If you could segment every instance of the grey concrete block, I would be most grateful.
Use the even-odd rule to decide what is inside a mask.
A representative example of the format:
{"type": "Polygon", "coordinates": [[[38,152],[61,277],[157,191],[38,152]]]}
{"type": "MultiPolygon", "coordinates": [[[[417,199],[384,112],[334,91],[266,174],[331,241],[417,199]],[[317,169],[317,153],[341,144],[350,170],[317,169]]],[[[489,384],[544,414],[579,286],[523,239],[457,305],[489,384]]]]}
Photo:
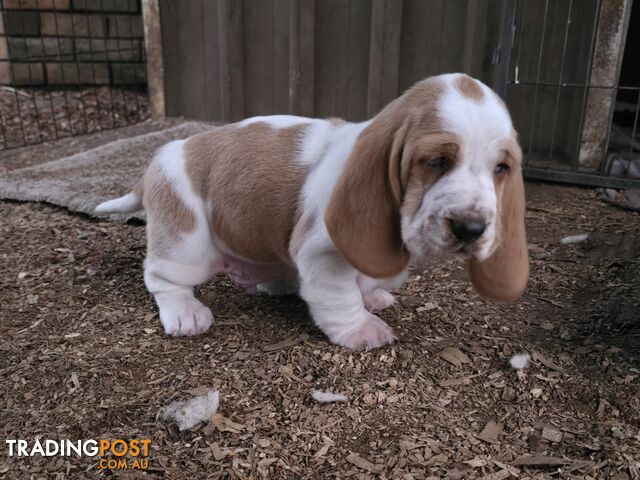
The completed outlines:
{"type": "Polygon", "coordinates": [[[118,39],[79,39],[75,41],[77,57],[78,61],[142,61],[142,40],[118,39]]]}
{"type": "Polygon", "coordinates": [[[7,64],[11,80],[10,84],[17,86],[40,85],[45,84],[45,79],[43,65],[40,63],[12,63],[11,65],[7,64]]]}
{"type": "Polygon", "coordinates": [[[83,14],[77,14],[46,12],[40,13],[41,31],[42,35],[53,36],[99,37],[104,37],[106,33],[105,16],[94,14],[87,15],[83,14]]]}
{"type": "Polygon", "coordinates": [[[54,60],[69,61],[74,61],[74,42],[72,39],[43,37],[38,38],[16,37],[7,37],[9,50],[10,59],[14,61],[50,61],[54,60]]]}
{"type": "Polygon", "coordinates": [[[6,30],[6,35],[19,35],[36,36],[40,34],[39,12],[13,11],[4,11],[4,18],[6,30]]]}
{"type": "Polygon", "coordinates": [[[124,64],[114,63],[111,64],[112,74],[112,81],[114,85],[137,85],[146,83],[146,70],[144,64],[124,64]]]}
{"type": "Polygon", "coordinates": [[[135,0],[71,0],[74,10],[98,11],[107,12],[125,12],[138,13],[138,2],[135,0]]]}
{"type": "Polygon", "coordinates": [[[92,64],[86,63],[46,63],[47,83],[53,85],[72,85],[95,84],[109,84],[109,74],[108,65],[103,63],[92,64]]]}

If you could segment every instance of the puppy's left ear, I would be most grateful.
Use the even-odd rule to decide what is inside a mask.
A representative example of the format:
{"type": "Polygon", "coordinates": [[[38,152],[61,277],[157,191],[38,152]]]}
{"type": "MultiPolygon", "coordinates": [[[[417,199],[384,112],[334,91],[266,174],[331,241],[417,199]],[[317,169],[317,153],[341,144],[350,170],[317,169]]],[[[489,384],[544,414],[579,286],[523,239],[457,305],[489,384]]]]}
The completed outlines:
{"type": "Polygon", "coordinates": [[[503,190],[498,207],[498,229],[496,233],[500,242],[493,254],[487,259],[481,262],[472,260],[468,263],[471,281],[478,293],[489,300],[502,301],[509,301],[517,299],[524,291],[528,282],[529,268],[529,262],[524,220],[525,210],[525,201],[523,177],[520,165],[521,153],[519,147],[514,156],[520,157],[516,159],[517,167],[510,170],[504,180],[503,190]]]}

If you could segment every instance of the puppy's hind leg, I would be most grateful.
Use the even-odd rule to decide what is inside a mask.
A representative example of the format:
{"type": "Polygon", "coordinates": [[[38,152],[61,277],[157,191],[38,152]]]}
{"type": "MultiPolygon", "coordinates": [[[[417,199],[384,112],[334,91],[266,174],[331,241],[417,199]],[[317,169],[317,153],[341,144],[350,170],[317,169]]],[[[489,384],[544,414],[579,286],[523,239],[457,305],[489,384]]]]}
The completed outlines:
{"type": "Polygon", "coordinates": [[[145,283],[148,289],[154,296],[159,309],[160,320],[167,334],[178,336],[196,335],[207,330],[213,324],[213,316],[209,308],[196,299],[193,292],[195,286],[205,282],[218,270],[217,265],[221,264],[220,255],[213,243],[206,218],[203,203],[195,198],[184,181],[173,172],[172,179],[163,172],[162,159],[168,150],[166,146],[154,163],[150,166],[145,179],[144,203],[147,216],[147,257],[145,261],[145,283]]]}

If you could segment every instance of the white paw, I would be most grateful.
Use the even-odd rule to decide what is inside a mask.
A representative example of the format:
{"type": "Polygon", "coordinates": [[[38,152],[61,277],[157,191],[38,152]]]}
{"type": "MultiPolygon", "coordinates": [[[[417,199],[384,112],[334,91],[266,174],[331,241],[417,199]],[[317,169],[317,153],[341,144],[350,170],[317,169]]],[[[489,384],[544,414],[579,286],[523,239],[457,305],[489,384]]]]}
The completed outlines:
{"type": "Polygon", "coordinates": [[[381,289],[376,289],[363,295],[363,301],[366,309],[372,312],[384,309],[389,307],[395,304],[395,300],[394,296],[385,290],[381,289]]]}
{"type": "Polygon", "coordinates": [[[176,336],[191,336],[200,334],[208,330],[213,323],[213,315],[210,309],[193,297],[189,298],[181,298],[180,301],[164,302],[160,309],[160,319],[166,334],[176,336]]]}
{"type": "Polygon", "coordinates": [[[396,339],[392,329],[382,320],[369,312],[365,312],[366,315],[363,321],[357,323],[355,327],[345,326],[345,330],[329,337],[333,343],[356,350],[369,350],[393,343],[396,339]]]}

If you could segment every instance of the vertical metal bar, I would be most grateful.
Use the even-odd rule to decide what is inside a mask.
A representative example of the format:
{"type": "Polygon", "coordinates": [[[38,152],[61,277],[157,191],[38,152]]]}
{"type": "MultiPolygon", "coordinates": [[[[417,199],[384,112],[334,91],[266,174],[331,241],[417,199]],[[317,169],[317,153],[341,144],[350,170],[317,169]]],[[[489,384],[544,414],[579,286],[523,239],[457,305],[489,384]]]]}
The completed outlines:
{"type": "MultiPolygon", "coordinates": [[[[13,93],[15,98],[18,114],[22,136],[22,144],[25,145],[27,144],[25,134],[24,121],[21,110],[17,90],[13,88],[13,93]]],[[[12,80],[14,85],[16,83],[15,78],[15,68],[13,62],[9,62],[12,80]]],[[[4,32],[8,32],[5,15],[2,15],[3,24],[4,32]]],[[[4,12],[5,11],[4,7],[3,0],[0,0],[0,6],[4,12]]],[[[28,67],[30,71],[30,66],[28,66],[28,67]]],[[[8,48],[8,41],[7,46],[8,48]]]]}
{"type": "Polygon", "coordinates": [[[528,156],[531,157],[536,120],[538,95],[542,62],[546,31],[549,0],[545,0],[544,19],[541,37],[538,60],[534,95],[532,118],[529,139],[528,156]]]}
{"type": "Polygon", "coordinates": [[[501,55],[498,76],[498,95],[506,102],[508,86],[508,81],[515,29],[516,0],[505,0],[504,17],[502,28],[501,49],[501,55]]]}
{"type": "MultiPolygon", "coordinates": [[[[2,109],[0,109],[0,130],[2,134],[3,145],[5,150],[9,148],[8,147],[6,132],[5,122],[4,118],[2,114],[2,109]]],[[[3,0],[0,0],[0,13],[4,12],[3,0]]],[[[6,60],[10,70],[11,66],[10,57],[8,56],[6,60]]],[[[2,13],[3,25],[3,32],[6,32],[6,28],[4,24],[4,16],[2,13]]],[[[8,43],[7,46],[7,55],[9,55],[8,48],[8,43]]],[[[5,59],[0,59],[1,60],[5,60],[5,59]]]]}
{"type": "MultiPolygon", "coordinates": [[[[137,120],[141,120],[140,111],[141,113],[140,102],[140,88],[137,84],[132,86],[136,102],[136,114],[137,120]]],[[[132,23],[132,13],[129,9],[127,10],[129,41],[132,46],[137,37],[134,39],[132,23]]],[[[141,6],[139,2],[136,2],[138,8],[137,8],[141,21],[143,21],[141,6]]],[[[138,47],[137,51],[140,56],[139,62],[143,62],[144,58],[140,47],[138,47]]],[[[204,1],[202,7],[202,14],[204,19],[204,1]]],[[[133,65],[134,72],[137,68],[136,64],[133,65]]],[[[141,44],[144,49],[144,40],[143,38],[141,44]]],[[[203,47],[203,57],[205,54],[205,50],[203,47]]],[[[144,69],[146,64],[142,63],[144,69]]],[[[128,117],[127,118],[127,124],[129,124],[128,117]]],[[[145,72],[145,80],[146,78],[146,70],[145,72]]],[[[143,29],[144,31],[144,24],[143,29]]]]}
{"type": "Polygon", "coordinates": [[[634,150],[634,147],[636,140],[637,129],[639,116],[640,112],[640,88],[638,91],[638,99],[637,101],[635,115],[633,129],[629,151],[631,154],[634,150]]]}
{"type": "Polygon", "coordinates": [[[518,33],[517,49],[515,67],[515,74],[514,83],[517,84],[519,83],[519,72],[520,58],[522,47],[523,28],[525,15],[525,0],[521,0],[518,2],[521,7],[520,17],[518,26],[516,30],[518,33]]]}
{"type": "Polygon", "coordinates": [[[2,113],[2,109],[0,109],[0,133],[2,136],[3,149],[5,150],[8,149],[7,137],[6,132],[5,121],[2,113]]]}
{"type": "Polygon", "coordinates": [[[585,120],[587,99],[594,56],[601,8],[601,0],[597,0],[595,11],[594,22],[591,39],[587,66],[585,82],[581,107],[578,137],[577,136],[578,147],[574,156],[572,164],[573,168],[577,170],[579,166],[580,147],[584,130],[584,124],[585,120]]]}
{"type": "MultiPolygon", "coordinates": [[[[115,33],[116,50],[117,50],[118,59],[120,62],[120,68],[123,68],[122,61],[122,55],[120,39],[120,33],[118,23],[118,13],[113,14],[114,21],[113,21],[115,33]]],[[[123,105],[124,118],[123,119],[126,126],[127,122],[127,102],[126,97],[124,92],[124,88],[120,91],[122,99],[123,105]]],[[[112,112],[113,126],[116,127],[116,114],[112,95],[112,112]]],[[[107,46],[108,39],[105,39],[105,49],[107,52],[105,53],[107,61],[111,64],[108,50],[110,50],[107,46]]],[[[112,76],[111,81],[113,84],[113,89],[115,89],[115,84],[112,76]]],[[[109,29],[111,26],[109,21],[109,23],[109,29]]],[[[111,37],[109,35],[107,38],[111,37]]],[[[113,75],[113,69],[112,72],[113,75]]]]}
{"type": "MultiPolygon", "coordinates": [[[[113,95],[109,78],[109,82],[106,87],[109,94],[109,99],[111,108],[112,124],[112,128],[115,127],[115,111],[113,99],[113,95]]],[[[95,74],[95,64],[93,61],[91,64],[92,66],[94,85],[97,85],[95,74]]],[[[89,15],[87,15],[87,19],[89,36],[93,39],[89,19],[89,15]]],[[[100,0],[100,12],[104,12],[104,4],[103,0],[100,0]]],[[[109,18],[107,16],[106,23],[102,25],[107,28],[110,28],[109,22],[109,18]]],[[[105,43],[105,48],[107,42],[108,36],[106,30],[103,38],[105,43]]],[[[97,98],[97,103],[99,106],[99,95],[95,98],[97,98]]],[[[99,124],[101,123],[100,116],[98,116],[99,124]]],[[[102,126],[100,125],[100,130],[102,130],[102,126]]],[[[100,91],[101,87],[96,90],[100,91]]],[[[93,46],[91,50],[93,53],[93,46]]],[[[89,43],[92,45],[92,42],[89,43]]]]}
{"type": "MultiPolygon", "coordinates": [[[[80,62],[78,58],[78,54],[75,42],[77,42],[75,23],[73,17],[73,11],[72,9],[71,18],[71,24],[72,34],[74,38],[74,50],[75,58],[72,56],[71,61],[75,64],[78,80],[78,85],[80,85],[81,72],[80,67],[80,62]]],[[[83,92],[79,87],[79,94],[80,102],[82,109],[82,117],[84,129],[84,133],[89,133],[89,128],[87,120],[87,111],[84,98],[83,92]]],[[[56,14],[56,32],[58,27],[57,20],[57,11],[56,14]]],[[[64,63],[61,63],[62,70],[64,70],[64,63]]],[[[75,135],[72,128],[72,135],[75,135]]]]}
{"type": "MultiPolygon", "coordinates": [[[[92,88],[86,88],[87,93],[93,90],[93,92],[96,104],[96,125],[92,132],[101,131],[102,129],[101,110],[99,96],[99,89],[96,80],[95,66],[93,56],[94,52],[93,43],[93,38],[89,12],[85,10],[84,14],[86,19],[87,33],[87,37],[84,37],[88,42],[89,47],[88,52],[89,60],[91,68],[93,84],[92,88]]],[[[90,119],[85,108],[83,110],[83,119],[86,131],[89,132],[90,119]]],[[[84,96],[85,91],[80,84],[80,74],[79,76],[79,92],[82,103],[84,105],[84,96]]],[[[80,59],[76,56],[76,66],[79,73],[80,70],[80,59]]],[[[72,24],[74,38],[76,34],[74,24],[72,24]]]]}
{"type": "Polygon", "coordinates": [[[24,44],[27,63],[30,90],[29,95],[34,108],[35,124],[37,128],[38,138],[36,141],[30,143],[39,143],[43,137],[40,114],[38,109],[35,89],[33,89],[33,85],[34,85],[32,72],[30,59],[31,59],[29,44],[28,44],[25,32],[24,12],[22,9],[22,0],[18,0],[18,9],[22,34],[22,38],[24,44]]]}
{"type": "MultiPolygon", "coordinates": [[[[73,123],[73,119],[70,108],[68,91],[64,66],[64,62],[60,62],[60,69],[64,91],[63,98],[64,98],[67,111],[67,117],[69,120],[70,131],[72,136],[76,134],[73,123]]],[[[58,13],[54,0],[53,4],[54,10],[52,13],[54,21],[58,51],[62,53],[62,49],[60,39],[58,17],[58,13]]],[[[72,31],[75,39],[75,27],[72,17],[71,19],[72,31]]],[[[80,76],[79,67],[78,68],[78,80],[80,76]]],[[[86,123],[85,121],[85,133],[86,131],[86,123]]],[[[84,111],[84,103],[83,105],[83,113],[84,111]]]]}
{"type": "Polygon", "coordinates": [[[569,0],[566,25],[565,26],[562,55],[557,89],[556,94],[554,112],[552,131],[551,139],[550,143],[548,160],[551,161],[553,154],[553,150],[555,143],[555,138],[557,126],[559,103],[560,96],[564,75],[564,71],[568,38],[569,29],[572,22],[571,20],[572,10],[572,0],[569,0]]]}
{"type": "MultiPolygon", "coordinates": [[[[518,34],[517,41],[514,37],[514,44],[517,45],[516,58],[514,69],[514,77],[513,81],[514,85],[518,85],[520,81],[519,76],[520,59],[522,48],[522,44],[524,33],[524,22],[526,9],[525,4],[525,0],[519,0],[516,5],[516,11],[513,15],[517,16],[519,10],[519,19],[515,34],[518,34]]],[[[529,156],[525,155],[523,159],[523,168],[525,172],[529,161],[529,156]]],[[[508,84],[507,86],[507,92],[508,90],[508,84]]]]}
{"type": "MultiPolygon", "coordinates": [[[[52,117],[52,122],[55,135],[55,139],[61,138],[58,131],[55,111],[52,98],[51,89],[47,89],[46,87],[42,89],[45,90],[48,95],[49,105],[52,117]]],[[[40,40],[42,52],[42,56],[43,66],[46,62],[48,57],[45,53],[45,46],[44,39],[43,35],[40,35],[40,40]]],[[[58,50],[60,63],[63,61],[62,51],[58,50]]]]}

